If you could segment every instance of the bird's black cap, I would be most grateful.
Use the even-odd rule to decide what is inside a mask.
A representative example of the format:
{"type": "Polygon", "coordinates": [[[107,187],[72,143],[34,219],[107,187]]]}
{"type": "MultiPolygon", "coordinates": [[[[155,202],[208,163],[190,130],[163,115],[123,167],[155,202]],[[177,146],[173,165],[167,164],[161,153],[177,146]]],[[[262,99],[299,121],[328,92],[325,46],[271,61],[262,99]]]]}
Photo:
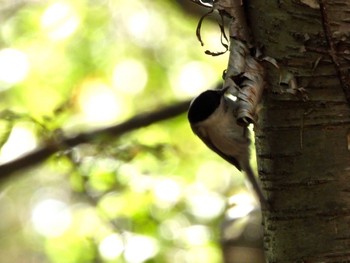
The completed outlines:
{"type": "Polygon", "coordinates": [[[188,119],[191,124],[197,123],[205,120],[206,119],[219,107],[221,98],[223,94],[223,90],[207,90],[202,93],[193,100],[189,108],[188,115],[188,119]]]}

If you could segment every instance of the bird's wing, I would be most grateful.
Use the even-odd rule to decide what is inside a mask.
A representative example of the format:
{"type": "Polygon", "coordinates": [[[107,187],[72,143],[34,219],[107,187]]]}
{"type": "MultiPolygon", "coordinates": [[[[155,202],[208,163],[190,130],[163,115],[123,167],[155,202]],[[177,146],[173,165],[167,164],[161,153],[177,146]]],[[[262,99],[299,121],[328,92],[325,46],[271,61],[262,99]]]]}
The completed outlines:
{"type": "Polygon", "coordinates": [[[192,127],[192,130],[193,128],[195,134],[197,134],[200,139],[206,144],[206,146],[217,154],[222,158],[236,167],[237,169],[241,171],[242,168],[237,159],[232,156],[227,155],[219,150],[212,142],[207,134],[207,133],[202,130],[197,128],[198,127],[192,127]]]}

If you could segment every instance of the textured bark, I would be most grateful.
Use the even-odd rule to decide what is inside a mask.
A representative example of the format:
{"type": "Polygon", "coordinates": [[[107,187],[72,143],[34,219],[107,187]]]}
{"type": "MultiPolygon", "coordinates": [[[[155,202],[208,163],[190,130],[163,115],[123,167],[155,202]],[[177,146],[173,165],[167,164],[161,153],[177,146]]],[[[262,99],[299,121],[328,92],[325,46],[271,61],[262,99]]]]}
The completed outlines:
{"type": "Polygon", "coordinates": [[[264,213],[264,242],[268,263],[301,262],[350,262],[350,155],[347,138],[350,131],[350,109],[347,101],[349,84],[350,23],[350,0],[320,1],[294,1],[251,0],[245,1],[248,5],[249,19],[255,40],[264,46],[264,53],[278,60],[281,66],[294,74],[300,87],[304,87],[309,93],[309,100],[303,101],[300,97],[286,93],[280,93],[285,88],[278,85],[280,71],[269,66],[268,78],[270,85],[265,93],[256,133],[256,143],[259,175],[265,190],[274,210],[264,213]]]}

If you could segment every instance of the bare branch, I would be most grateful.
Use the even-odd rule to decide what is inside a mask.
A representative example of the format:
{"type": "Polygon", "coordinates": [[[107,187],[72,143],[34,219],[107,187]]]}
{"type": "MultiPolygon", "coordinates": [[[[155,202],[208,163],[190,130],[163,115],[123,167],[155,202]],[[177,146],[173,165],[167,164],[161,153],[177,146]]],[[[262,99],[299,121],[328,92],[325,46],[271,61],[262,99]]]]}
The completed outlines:
{"type": "Polygon", "coordinates": [[[83,143],[89,143],[101,137],[116,137],[135,130],[142,127],[148,126],[154,123],[175,117],[187,111],[191,100],[186,100],[154,111],[137,115],[122,123],[116,125],[101,129],[84,133],[81,133],[76,136],[67,138],[63,137],[58,143],[52,143],[41,147],[13,161],[0,165],[0,180],[7,179],[13,173],[37,164],[44,161],[53,154],[62,150],[63,147],[73,147],[83,143]]]}

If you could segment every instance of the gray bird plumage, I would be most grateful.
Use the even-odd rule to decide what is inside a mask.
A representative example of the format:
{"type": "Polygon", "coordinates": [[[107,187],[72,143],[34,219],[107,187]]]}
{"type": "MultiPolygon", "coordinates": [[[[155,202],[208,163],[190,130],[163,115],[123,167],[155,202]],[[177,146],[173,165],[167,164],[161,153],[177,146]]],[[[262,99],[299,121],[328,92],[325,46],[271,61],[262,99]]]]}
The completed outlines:
{"type": "Polygon", "coordinates": [[[263,206],[267,207],[267,203],[250,165],[250,157],[249,144],[250,146],[249,132],[248,128],[243,126],[238,125],[235,116],[237,109],[237,104],[232,99],[225,95],[228,89],[223,89],[219,90],[208,90],[203,92],[192,101],[188,113],[188,119],[194,133],[213,151],[240,170],[242,170],[246,173],[248,178],[260,200],[263,206]]]}

